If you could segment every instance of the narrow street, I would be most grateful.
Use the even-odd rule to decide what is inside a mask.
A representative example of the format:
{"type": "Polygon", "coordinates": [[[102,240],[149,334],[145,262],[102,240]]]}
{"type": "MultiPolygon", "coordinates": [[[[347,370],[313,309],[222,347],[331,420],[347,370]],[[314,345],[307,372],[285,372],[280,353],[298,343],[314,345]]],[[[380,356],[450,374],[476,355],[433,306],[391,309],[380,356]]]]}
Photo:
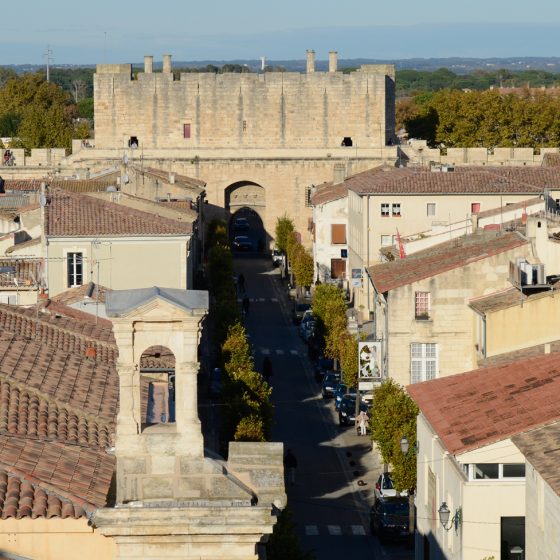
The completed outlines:
{"type": "Polygon", "coordinates": [[[304,550],[314,550],[317,560],[339,559],[342,555],[351,554],[359,558],[404,560],[413,558],[413,551],[401,545],[380,546],[377,539],[369,534],[369,508],[372,502],[374,483],[383,468],[372,451],[369,438],[358,437],[353,427],[341,428],[331,399],[324,400],[313,374],[312,365],[307,355],[307,348],[293,323],[291,302],[280,279],[279,269],[273,269],[270,257],[236,256],[234,262],[235,272],[244,274],[246,294],[251,303],[245,323],[254,351],[256,368],[260,370],[264,356],[270,356],[273,367],[271,382],[273,389],[272,399],[275,409],[275,424],[273,430],[273,441],[282,441],[296,456],[298,463],[295,485],[287,487],[289,502],[304,550]]]}

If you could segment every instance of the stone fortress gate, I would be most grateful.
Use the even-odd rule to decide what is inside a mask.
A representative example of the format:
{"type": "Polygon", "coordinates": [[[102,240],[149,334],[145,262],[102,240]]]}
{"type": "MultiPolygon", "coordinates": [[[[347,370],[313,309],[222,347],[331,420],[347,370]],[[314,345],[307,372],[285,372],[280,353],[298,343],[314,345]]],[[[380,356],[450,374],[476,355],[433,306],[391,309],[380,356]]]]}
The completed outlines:
{"type": "Polygon", "coordinates": [[[356,71],[346,74],[337,70],[337,54],[329,53],[329,72],[315,72],[315,51],[307,51],[307,73],[288,72],[246,73],[181,73],[178,77],[172,72],[171,55],[163,55],[163,72],[153,72],[153,56],[145,56],[143,72],[133,73],[131,64],[98,64],[94,80],[95,116],[95,148],[77,150],[70,158],[74,168],[88,168],[93,172],[121,162],[125,153],[130,163],[172,171],[206,181],[208,202],[231,213],[243,207],[249,207],[258,213],[269,235],[273,235],[276,218],[285,214],[291,217],[306,241],[308,220],[311,215],[308,202],[311,186],[358,172],[397,158],[397,149],[394,145],[395,111],[395,88],[393,65],[364,65],[356,71]]]}

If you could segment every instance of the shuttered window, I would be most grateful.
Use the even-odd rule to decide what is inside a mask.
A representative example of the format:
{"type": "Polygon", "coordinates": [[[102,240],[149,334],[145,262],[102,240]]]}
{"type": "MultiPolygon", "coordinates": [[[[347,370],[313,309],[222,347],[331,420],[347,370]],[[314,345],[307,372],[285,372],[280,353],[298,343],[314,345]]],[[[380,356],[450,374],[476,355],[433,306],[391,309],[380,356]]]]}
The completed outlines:
{"type": "Polygon", "coordinates": [[[190,138],[191,138],[191,124],[184,124],[183,127],[183,134],[185,139],[190,138]]]}
{"type": "Polygon", "coordinates": [[[331,244],[346,244],[346,224],[331,224],[331,244]]]}

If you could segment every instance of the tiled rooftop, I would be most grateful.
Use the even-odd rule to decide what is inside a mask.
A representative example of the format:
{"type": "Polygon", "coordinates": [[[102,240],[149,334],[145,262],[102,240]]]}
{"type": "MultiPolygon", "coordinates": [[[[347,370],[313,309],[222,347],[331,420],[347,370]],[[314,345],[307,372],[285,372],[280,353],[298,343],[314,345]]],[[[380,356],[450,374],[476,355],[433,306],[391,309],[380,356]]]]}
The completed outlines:
{"type": "Polygon", "coordinates": [[[41,183],[48,185],[51,189],[58,188],[74,192],[94,192],[105,191],[110,186],[115,186],[116,182],[115,178],[93,179],[65,179],[61,178],[57,179],[43,178],[45,179],[5,179],[5,191],[36,191],[40,189],[41,183]]]}
{"type": "Polygon", "coordinates": [[[449,241],[410,255],[405,258],[369,267],[367,271],[377,291],[381,293],[431,277],[516,248],[528,243],[527,239],[516,232],[501,233],[480,231],[474,234],[454,239],[449,241]]]}
{"type": "Polygon", "coordinates": [[[51,298],[51,301],[58,302],[67,305],[83,301],[91,287],[93,290],[90,299],[93,301],[105,302],[105,293],[110,289],[98,284],[90,283],[69,289],[51,298]]]}
{"type": "Polygon", "coordinates": [[[345,181],[337,184],[327,183],[317,186],[315,191],[311,199],[311,203],[314,207],[346,197],[348,192],[348,186],[345,181]]]}
{"type": "Polygon", "coordinates": [[[46,208],[46,234],[51,237],[84,236],[119,236],[168,235],[184,235],[192,232],[192,224],[161,217],[155,218],[153,214],[130,208],[117,204],[97,199],[91,196],[75,194],[58,189],[49,193],[49,202],[46,208]]]}
{"type": "MultiPolygon", "coordinates": [[[[201,192],[206,185],[204,181],[184,175],[176,173],[174,173],[176,185],[192,188],[197,187],[201,192]]],[[[150,167],[141,169],[135,166],[135,170],[141,172],[148,174],[161,179],[163,183],[169,184],[169,172],[159,169],[150,167]]]]}
{"type": "Polygon", "coordinates": [[[478,360],[478,367],[487,367],[501,364],[505,364],[514,361],[522,360],[543,355],[549,353],[560,353],[560,340],[556,340],[549,343],[532,346],[501,354],[494,355],[489,357],[478,360]]]}
{"type": "Polygon", "coordinates": [[[498,216],[504,212],[508,212],[514,210],[526,208],[540,203],[544,206],[544,202],[542,198],[538,197],[534,197],[524,201],[508,204],[502,208],[503,207],[499,207],[476,213],[479,219],[485,218],[493,216],[498,216]]]}
{"type": "Polygon", "coordinates": [[[537,167],[458,167],[452,172],[435,172],[419,168],[394,168],[386,167],[380,172],[378,167],[347,178],[345,182],[347,188],[359,194],[400,194],[404,195],[427,194],[475,194],[512,193],[538,196],[545,188],[554,189],[560,188],[560,175],[555,168],[537,167]]]}
{"type": "Polygon", "coordinates": [[[20,287],[33,287],[41,277],[42,265],[42,260],[33,258],[0,258],[0,270],[4,268],[5,272],[0,272],[0,287],[16,287],[15,279],[20,287]]]}
{"type": "Polygon", "coordinates": [[[448,451],[456,455],[500,441],[525,431],[560,420],[560,354],[548,354],[543,356],[504,364],[407,386],[407,390],[448,451]]]}
{"type": "Polygon", "coordinates": [[[560,459],[560,424],[559,422],[514,436],[512,439],[514,443],[520,450],[526,458],[556,494],[560,496],[560,471],[559,467],[560,459]]]}

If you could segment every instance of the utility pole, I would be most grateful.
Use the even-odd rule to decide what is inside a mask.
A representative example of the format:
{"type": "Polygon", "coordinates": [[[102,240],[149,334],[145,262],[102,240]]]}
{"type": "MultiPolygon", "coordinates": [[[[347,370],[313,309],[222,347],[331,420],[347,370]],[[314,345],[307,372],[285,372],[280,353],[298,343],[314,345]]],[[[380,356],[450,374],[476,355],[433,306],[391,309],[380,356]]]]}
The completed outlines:
{"type": "Polygon", "coordinates": [[[51,50],[49,45],[47,45],[47,47],[46,51],[43,56],[45,57],[46,61],[46,81],[49,82],[50,80],[50,63],[54,61],[54,58],[52,58],[53,51],[51,50]]]}

